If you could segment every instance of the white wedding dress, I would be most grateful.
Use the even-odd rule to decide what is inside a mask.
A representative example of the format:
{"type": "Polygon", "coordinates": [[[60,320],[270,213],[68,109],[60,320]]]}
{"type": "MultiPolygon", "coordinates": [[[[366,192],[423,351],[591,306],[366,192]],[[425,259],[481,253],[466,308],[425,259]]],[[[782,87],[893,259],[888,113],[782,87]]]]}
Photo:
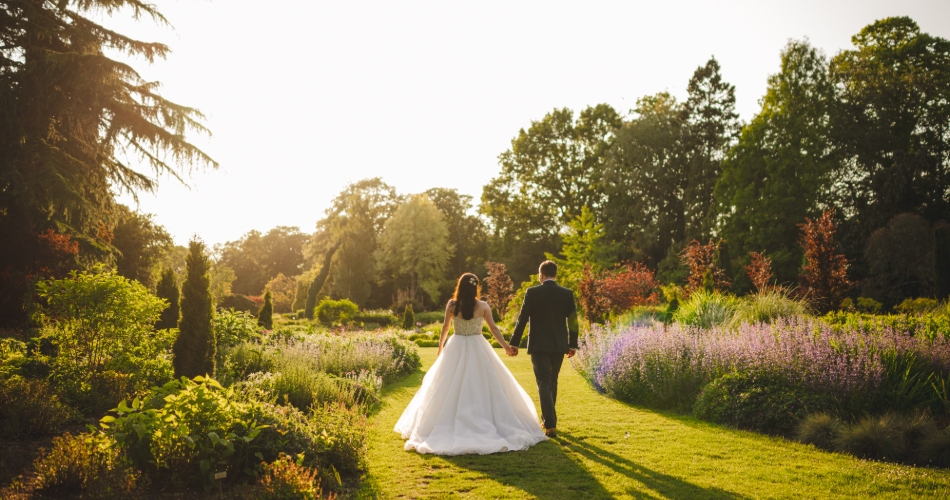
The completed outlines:
{"type": "Polygon", "coordinates": [[[547,439],[542,431],[533,402],[482,335],[482,317],[464,320],[457,317],[452,320],[455,332],[446,342],[442,352],[425,376],[420,388],[393,429],[406,440],[405,449],[441,455],[488,454],[498,452],[522,450],[547,439]]]}

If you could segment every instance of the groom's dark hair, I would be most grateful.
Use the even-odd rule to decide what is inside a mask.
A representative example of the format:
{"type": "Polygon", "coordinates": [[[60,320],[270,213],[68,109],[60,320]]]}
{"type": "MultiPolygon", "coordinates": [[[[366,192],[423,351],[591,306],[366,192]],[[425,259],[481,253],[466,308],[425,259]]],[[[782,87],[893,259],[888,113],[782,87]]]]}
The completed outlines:
{"type": "Polygon", "coordinates": [[[541,264],[539,268],[539,272],[545,276],[552,278],[556,278],[557,275],[558,267],[556,263],[550,260],[546,260],[541,264]]]}

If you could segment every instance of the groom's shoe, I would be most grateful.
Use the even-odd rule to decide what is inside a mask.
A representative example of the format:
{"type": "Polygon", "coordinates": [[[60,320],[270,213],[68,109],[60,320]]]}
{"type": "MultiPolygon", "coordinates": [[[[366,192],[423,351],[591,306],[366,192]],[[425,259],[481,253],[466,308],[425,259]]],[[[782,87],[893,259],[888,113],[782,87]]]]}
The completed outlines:
{"type": "Polygon", "coordinates": [[[556,428],[545,428],[544,431],[545,436],[550,437],[548,438],[553,438],[557,436],[556,428]]]}

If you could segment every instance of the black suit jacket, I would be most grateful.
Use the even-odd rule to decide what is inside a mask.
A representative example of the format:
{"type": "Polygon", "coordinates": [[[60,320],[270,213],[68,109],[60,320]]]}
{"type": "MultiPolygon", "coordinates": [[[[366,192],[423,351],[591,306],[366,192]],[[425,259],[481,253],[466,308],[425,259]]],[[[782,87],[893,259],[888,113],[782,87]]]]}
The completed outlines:
{"type": "Polygon", "coordinates": [[[556,284],[552,279],[538,286],[531,287],[526,291],[522,307],[510,344],[514,346],[519,345],[526,326],[530,323],[527,349],[529,354],[538,352],[567,353],[570,348],[577,349],[578,331],[568,331],[568,317],[576,313],[576,309],[573,291],[556,284]]]}

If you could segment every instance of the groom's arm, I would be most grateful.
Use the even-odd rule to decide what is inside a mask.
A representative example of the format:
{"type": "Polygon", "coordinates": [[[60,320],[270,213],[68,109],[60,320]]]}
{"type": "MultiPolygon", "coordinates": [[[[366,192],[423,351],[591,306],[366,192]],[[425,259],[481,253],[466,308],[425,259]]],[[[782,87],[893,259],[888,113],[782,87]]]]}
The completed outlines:
{"type": "Polygon", "coordinates": [[[525,328],[529,321],[530,315],[530,294],[526,291],[525,296],[522,303],[522,307],[512,336],[509,342],[510,346],[517,348],[520,344],[525,328]]]}
{"type": "Polygon", "coordinates": [[[567,318],[569,334],[569,343],[568,345],[569,349],[578,349],[578,334],[579,336],[578,317],[573,292],[571,292],[570,303],[567,310],[568,314],[567,318]]]}

